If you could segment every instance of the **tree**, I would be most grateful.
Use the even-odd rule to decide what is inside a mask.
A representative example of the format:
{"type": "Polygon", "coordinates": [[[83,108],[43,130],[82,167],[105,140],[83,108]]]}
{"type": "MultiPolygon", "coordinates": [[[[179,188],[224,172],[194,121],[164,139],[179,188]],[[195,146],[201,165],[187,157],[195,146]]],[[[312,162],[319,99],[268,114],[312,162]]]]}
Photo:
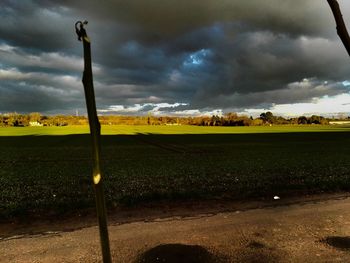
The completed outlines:
{"type": "Polygon", "coordinates": [[[340,8],[338,3],[337,0],[327,0],[328,3],[332,11],[336,24],[337,33],[341,40],[343,44],[349,55],[350,57],[350,39],[346,26],[344,22],[340,8]]]}
{"type": "Polygon", "coordinates": [[[213,115],[211,118],[211,124],[209,125],[214,126],[221,126],[221,118],[217,115],[213,115]]]}
{"type": "Polygon", "coordinates": [[[274,122],[274,118],[275,118],[272,112],[268,111],[269,112],[263,113],[260,114],[260,118],[265,122],[263,123],[268,123],[272,124],[274,122]]]}
{"type": "Polygon", "coordinates": [[[298,124],[307,124],[308,122],[307,118],[304,116],[300,116],[298,119],[298,124]]]}
{"type": "Polygon", "coordinates": [[[14,113],[9,113],[8,116],[7,122],[9,126],[18,126],[19,124],[19,113],[18,115],[15,111],[14,113]]]}
{"type": "Polygon", "coordinates": [[[321,124],[321,120],[323,117],[315,115],[313,115],[309,118],[308,123],[313,124],[321,124]]]}
{"type": "Polygon", "coordinates": [[[29,114],[29,118],[31,122],[40,122],[41,120],[41,114],[38,112],[33,112],[29,114]]]}

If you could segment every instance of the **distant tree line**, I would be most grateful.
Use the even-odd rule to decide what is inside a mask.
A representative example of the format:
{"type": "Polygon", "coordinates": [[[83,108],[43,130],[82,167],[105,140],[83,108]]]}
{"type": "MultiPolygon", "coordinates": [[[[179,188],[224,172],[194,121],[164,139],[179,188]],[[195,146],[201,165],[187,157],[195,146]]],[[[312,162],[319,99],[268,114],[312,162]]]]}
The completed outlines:
{"type": "Polygon", "coordinates": [[[88,124],[87,118],[83,116],[68,116],[64,115],[46,116],[36,112],[28,114],[8,113],[4,114],[0,114],[0,126],[13,126],[17,127],[34,126],[57,126],[78,125],[84,125],[88,124]]]}
{"type": "MultiPolygon", "coordinates": [[[[211,116],[185,117],[163,116],[154,116],[150,115],[146,116],[117,116],[113,115],[99,116],[100,122],[103,125],[186,125],[209,126],[250,126],[273,125],[294,125],[317,124],[325,125],[329,124],[329,119],[321,116],[313,115],[309,117],[303,116],[292,118],[286,118],[274,115],[270,111],[261,113],[259,117],[255,118],[231,112],[227,113],[222,116],[215,115],[211,116]]],[[[76,116],[64,115],[46,116],[36,112],[28,114],[8,113],[4,114],[0,114],[0,126],[15,126],[19,127],[30,126],[56,126],[79,125],[87,125],[88,121],[86,116],[76,116]]],[[[342,117],[342,120],[350,120],[350,117],[342,117]]]]}
{"type": "Polygon", "coordinates": [[[319,124],[324,125],[329,124],[329,119],[316,115],[312,115],[311,117],[301,116],[296,118],[292,118],[286,119],[280,116],[275,116],[270,112],[267,112],[260,114],[260,119],[266,124],[319,124]]]}

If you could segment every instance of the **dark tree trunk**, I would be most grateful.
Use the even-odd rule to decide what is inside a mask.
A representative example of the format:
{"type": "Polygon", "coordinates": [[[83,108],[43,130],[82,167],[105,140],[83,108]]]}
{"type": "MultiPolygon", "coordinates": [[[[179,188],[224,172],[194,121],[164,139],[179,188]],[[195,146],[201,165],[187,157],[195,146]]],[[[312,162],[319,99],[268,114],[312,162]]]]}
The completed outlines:
{"type": "Polygon", "coordinates": [[[335,18],[337,33],[339,36],[341,40],[349,55],[350,57],[350,38],[345,24],[343,18],[339,5],[337,1],[338,0],[327,0],[328,4],[329,4],[333,14],[334,18],[335,18]]]}

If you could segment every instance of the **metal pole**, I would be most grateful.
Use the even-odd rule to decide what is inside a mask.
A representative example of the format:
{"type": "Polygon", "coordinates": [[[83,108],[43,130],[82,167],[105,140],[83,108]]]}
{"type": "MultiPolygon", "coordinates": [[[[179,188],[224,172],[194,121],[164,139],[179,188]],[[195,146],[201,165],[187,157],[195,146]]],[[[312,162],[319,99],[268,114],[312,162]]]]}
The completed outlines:
{"type": "Polygon", "coordinates": [[[84,71],[82,80],[84,88],[87,109],[92,142],[93,156],[93,182],[95,193],[96,207],[99,225],[100,238],[102,251],[103,261],[105,263],[110,263],[111,259],[109,241],[107,224],[106,209],[103,187],[102,180],[102,176],[100,164],[100,125],[97,114],[96,107],[93,83],[93,79],[91,61],[91,48],[89,39],[84,28],[88,21],[81,22],[79,20],[75,25],[76,32],[78,36],[78,40],[83,42],[84,54],[84,71]]]}

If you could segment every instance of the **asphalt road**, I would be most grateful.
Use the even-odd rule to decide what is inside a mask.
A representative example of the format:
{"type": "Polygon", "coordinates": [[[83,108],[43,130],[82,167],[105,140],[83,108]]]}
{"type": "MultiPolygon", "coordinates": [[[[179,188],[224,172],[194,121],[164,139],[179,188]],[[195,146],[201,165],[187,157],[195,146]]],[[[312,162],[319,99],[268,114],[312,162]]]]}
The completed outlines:
{"type": "MultiPolygon", "coordinates": [[[[145,220],[141,220],[143,211],[138,211],[136,217],[129,211],[129,220],[118,220],[118,215],[112,216],[109,222],[110,239],[113,262],[350,262],[350,198],[346,196],[337,196],[318,199],[299,200],[282,204],[283,200],[279,200],[281,205],[255,203],[251,204],[247,203],[239,205],[220,205],[220,209],[214,209],[215,204],[209,204],[207,210],[202,203],[197,209],[193,206],[186,206],[174,212],[174,209],[167,213],[163,211],[152,217],[149,212],[145,212],[145,220]],[[221,210],[231,210],[226,213],[221,210]]],[[[97,227],[86,224],[79,224],[85,219],[83,215],[82,218],[61,222],[58,228],[56,223],[51,223],[54,230],[50,231],[51,224],[46,222],[45,227],[41,229],[46,231],[33,231],[35,227],[26,225],[26,227],[14,224],[14,226],[3,224],[0,230],[0,262],[101,262],[100,247],[97,227]],[[79,227],[71,228],[74,224],[79,227]]]]}

